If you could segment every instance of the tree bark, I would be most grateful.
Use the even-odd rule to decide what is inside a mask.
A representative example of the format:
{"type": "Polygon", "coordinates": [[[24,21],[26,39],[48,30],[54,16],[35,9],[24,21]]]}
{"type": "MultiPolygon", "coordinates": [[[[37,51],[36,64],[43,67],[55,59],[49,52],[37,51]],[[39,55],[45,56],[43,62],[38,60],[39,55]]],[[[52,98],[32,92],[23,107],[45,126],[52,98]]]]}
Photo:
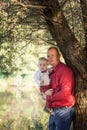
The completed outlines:
{"type": "Polygon", "coordinates": [[[74,71],[76,84],[75,85],[75,95],[76,99],[75,112],[74,126],[74,130],[87,130],[87,60],[87,56],[77,39],[76,39],[74,35],[70,29],[65,18],[63,14],[63,12],[57,0],[53,1],[54,0],[49,0],[43,3],[48,5],[46,9],[44,9],[44,14],[49,30],[57,44],[57,45],[61,51],[66,62],[73,70],[74,71]]]}

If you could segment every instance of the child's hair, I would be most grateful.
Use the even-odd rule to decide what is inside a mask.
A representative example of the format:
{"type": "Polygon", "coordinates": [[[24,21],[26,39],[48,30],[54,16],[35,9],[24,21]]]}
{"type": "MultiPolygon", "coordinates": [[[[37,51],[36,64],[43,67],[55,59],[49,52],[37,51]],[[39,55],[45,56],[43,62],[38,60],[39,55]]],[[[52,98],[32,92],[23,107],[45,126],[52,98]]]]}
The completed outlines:
{"type": "Polygon", "coordinates": [[[47,62],[49,61],[44,57],[41,57],[37,60],[39,61],[43,60],[47,62]]]}

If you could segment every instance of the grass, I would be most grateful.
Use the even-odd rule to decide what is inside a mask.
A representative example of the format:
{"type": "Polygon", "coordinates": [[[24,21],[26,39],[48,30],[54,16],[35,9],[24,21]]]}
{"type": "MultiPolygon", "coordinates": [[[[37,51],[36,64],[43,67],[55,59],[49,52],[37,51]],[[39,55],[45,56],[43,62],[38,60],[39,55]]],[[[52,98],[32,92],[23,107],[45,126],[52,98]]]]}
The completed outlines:
{"type": "Polygon", "coordinates": [[[29,83],[21,84],[21,86],[14,85],[13,79],[12,81],[10,78],[9,83],[7,79],[5,80],[1,79],[3,80],[0,80],[0,86],[1,84],[0,93],[0,130],[47,130],[48,115],[43,111],[44,103],[41,98],[40,94],[37,88],[33,86],[34,87],[30,86],[29,87],[29,83]]]}

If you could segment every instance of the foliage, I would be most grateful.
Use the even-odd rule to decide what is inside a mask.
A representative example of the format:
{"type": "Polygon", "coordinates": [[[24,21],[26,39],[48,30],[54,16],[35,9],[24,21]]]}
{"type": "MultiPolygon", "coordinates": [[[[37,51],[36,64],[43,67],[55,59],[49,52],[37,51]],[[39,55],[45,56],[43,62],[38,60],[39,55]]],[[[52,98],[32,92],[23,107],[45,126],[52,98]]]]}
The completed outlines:
{"type": "MultiPolygon", "coordinates": [[[[23,1],[19,2],[17,1],[9,0],[7,1],[1,1],[0,14],[1,23],[0,30],[0,71],[3,72],[13,73],[19,71],[25,71],[22,73],[28,73],[29,68],[31,71],[34,70],[36,62],[36,61],[32,59],[35,59],[35,57],[39,57],[39,52],[43,53],[41,48],[45,49],[47,49],[43,47],[48,44],[50,45],[55,44],[47,28],[45,20],[44,21],[43,13],[41,9],[37,10],[37,8],[28,8],[27,5],[30,5],[29,1],[23,1]],[[38,47],[38,45],[41,46],[43,46],[42,47],[38,47]],[[25,7],[23,6],[24,4],[25,6],[25,7]],[[26,68],[23,67],[26,66],[26,68]]],[[[71,29],[83,46],[84,46],[85,41],[84,40],[84,34],[82,28],[83,28],[82,21],[81,10],[79,2],[71,1],[72,2],[69,1],[64,5],[63,10],[71,29]],[[75,26],[76,24],[78,25],[76,26],[75,26]],[[78,23],[79,20],[79,25],[78,23]]],[[[62,1],[60,0],[60,5],[62,5],[62,1]]],[[[34,0],[34,2],[33,5],[35,2],[34,0]]]]}
{"type": "Polygon", "coordinates": [[[21,6],[17,5],[12,1],[8,0],[10,1],[1,1],[0,16],[1,21],[0,32],[0,38],[1,36],[0,43],[0,72],[3,74],[8,73],[12,74],[16,72],[16,73],[21,71],[21,73],[28,73],[28,70],[32,71],[33,70],[34,70],[37,63],[36,64],[35,58],[38,57],[40,52],[42,53],[46,52],[44,50],[46,49],[45,46],[48,46],[46,41],[51,37],[47,29],[46,28],[46,24],[44,27],[45,22],[42,16],[40,15],[42,14],[41,11],[28,9],[26,8],[22,8],[21,6]],[[44,41],[43,41],[42,37],[46,37],[44,41]],[[40,47],[37,47],[35,46],[39,46],[40,47]],[[25,67],[26,65],[26,69],[25,67]]]}
{"type": "Polygon", "coordinates": [[[66,18],[69,26],[75,36],[78,40],[82,47],[86,46],[85,45],[85,41],[84,30],[84,25],[83,21],[82,12],[80,1],[78,0],[75,1],[71,0],[72,1],[67,1],[63,8],[63,11],[66,18]]]}
{"type": "MultiPolygon", "coordinates": [[[[35,69],[37,62],[36,64],[35,58],[39,57],[41,55],[38,53],[43,53],[44,51],[42,50],[46,50],[45,46],[56,45],[50,34],[45,21],[42,9],[44,9],[39,5],[38,1],[27,1],[29,0],[23,1],[19,1],[11,0],[5,1],[7,0],[1,0],[0,5],[1,3],[0,12],[0,22],[1,20],[0,27],[0,72],[9,73],[7,74],[12,73],[12,74],[18,71],[20,71],[24,73],[28,73],[28,70],[32,70],[31,71],[35,69]],[[36,7],[34,7],[34,4],[36,4],[36,7]],[[25,67],[26,65],[26,69],[25,67]]],[[[67,21],[72,31],[77,38],[80,42],[83,47],[84,47],[85,42],[84,37],[83,23],[82,21],[81,10],[80,6],[79,1],[67,1],[63,6],[63,1],[59,0],[60,4],[60,6],[62,6],[63,11],[67,19],[67,21]]]]}

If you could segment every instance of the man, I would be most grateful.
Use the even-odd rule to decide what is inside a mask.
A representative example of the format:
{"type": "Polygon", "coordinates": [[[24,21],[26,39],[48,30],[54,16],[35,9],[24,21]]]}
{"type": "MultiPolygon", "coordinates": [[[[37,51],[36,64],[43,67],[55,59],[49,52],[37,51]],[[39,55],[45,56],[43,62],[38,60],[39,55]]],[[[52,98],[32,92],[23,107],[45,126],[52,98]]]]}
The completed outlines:
{"type": "Polygon", "coordinates": [[[74,113],[74,108],[73,106],[75,105],[74,88],[74,76],[72,70],[66,65],[60,61],[60,55],[58,49],[55,47],[50,47],[47,52],[47,58],[50,64],[52,65],[53,69],[50,75],[51,83],[51,87],[52,89],[48,90],[43,96],[48,102],[51,102],[51,106],[50,106],[54,111],[54,115],[51,115],[50,113],[49,124],[49,130],[69,130],[70,128],[71,123],[73,119],[74,113]],[[53,88],[53,91],[52,90],[53,88]]]}

